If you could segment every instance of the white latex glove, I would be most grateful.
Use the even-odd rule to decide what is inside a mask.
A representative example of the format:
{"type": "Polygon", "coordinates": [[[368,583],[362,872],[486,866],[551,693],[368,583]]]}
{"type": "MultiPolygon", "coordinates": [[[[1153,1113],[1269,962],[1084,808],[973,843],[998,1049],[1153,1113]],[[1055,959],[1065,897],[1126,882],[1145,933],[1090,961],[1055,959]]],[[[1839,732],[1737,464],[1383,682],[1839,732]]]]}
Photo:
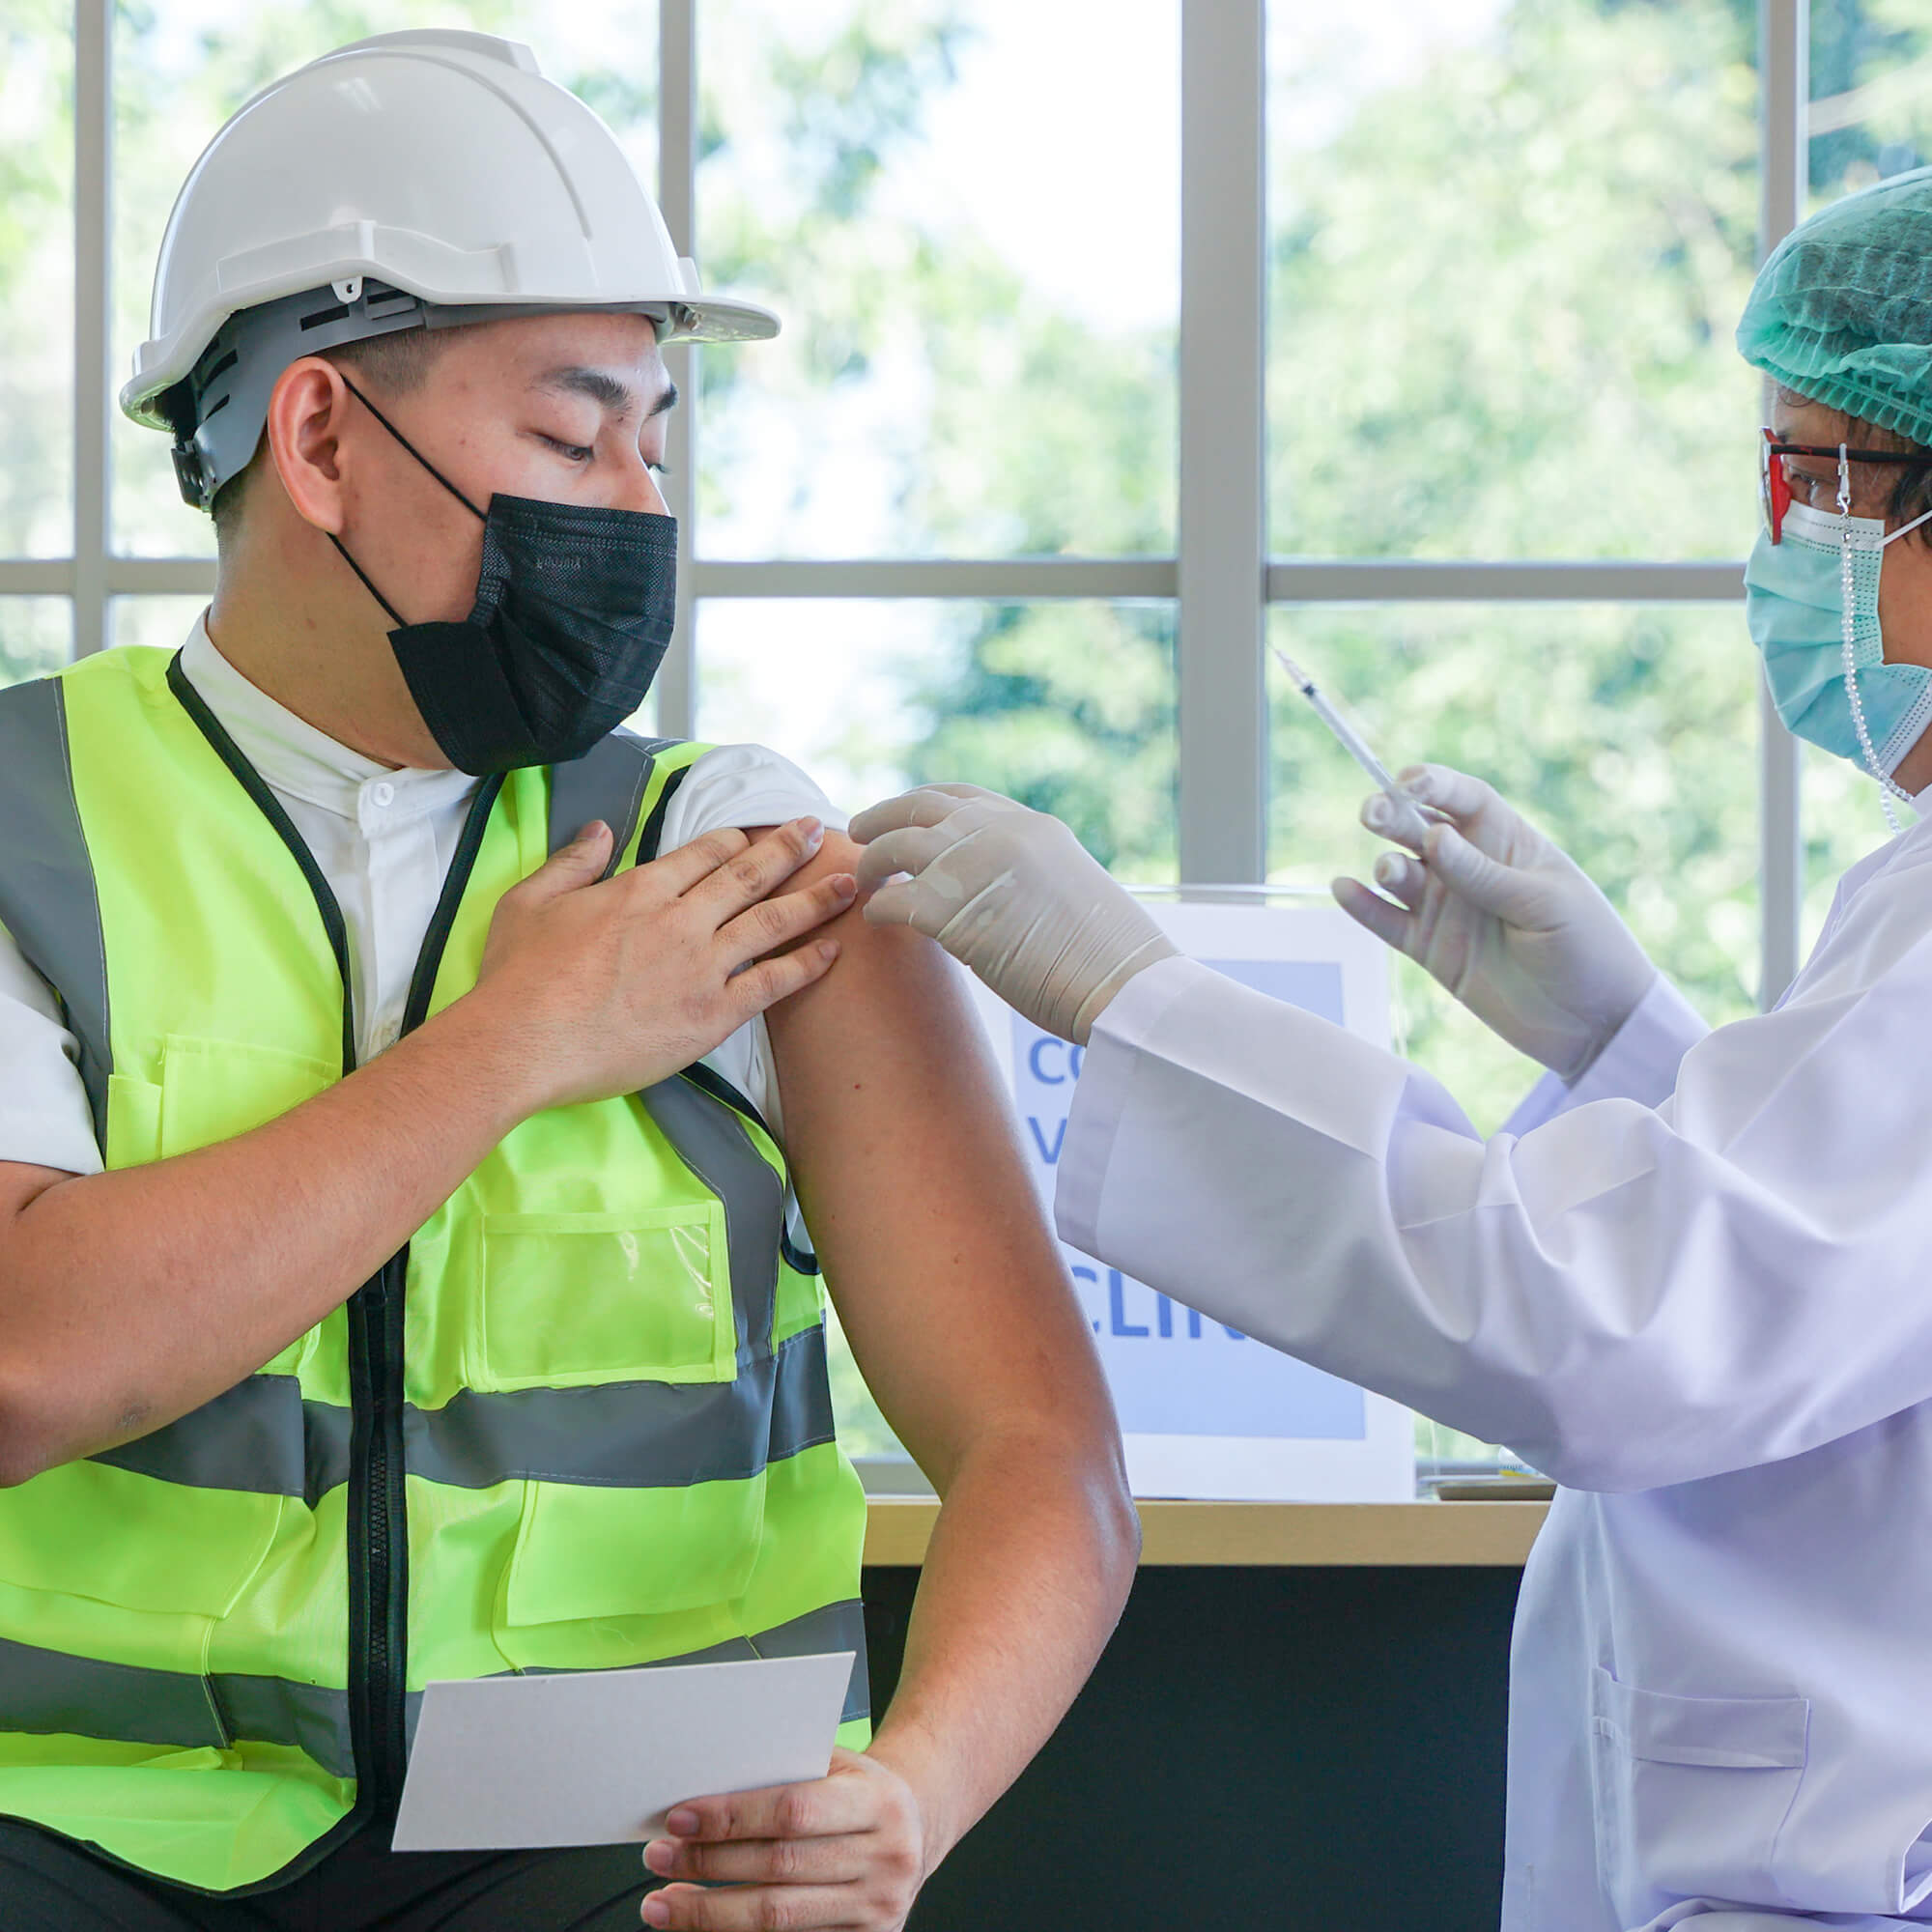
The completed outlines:
{"type": "MultiPolygon", "coordinates": [[[[1440,815],[1421,840],[1422,862],[1402,851],[1382,854],[1374,873],[1387,899],[1350,878],[1334,881],[1334,896],[1356,922],[1417,962],[1500,1037],[1571,1083],[1580,1077],[1649,990],[1658,971],[1603,894],[1569,858],[1475,777],[1434,765],[1409,768],[1398,780],[1406,793],[1440,815]]],[[[1385,837],[1399,837],[1390,800],[1377,792],[1362,807],[1362,823],[1385,837]]]]}
{"type": "Polygon", "coordinates": [[[1124,983],[1142,969],[1178,952],[1142,906],[1110,877],[1063,822],[999,794],[967,784],[935,784],[874,806],[851,822],[850,837],[868,847],[857,871],[861,893],[873,892],[864,913],[870,923],[910,925],[935,939],[1008,1003],[1045,1030],[1084,1046],[1094,1020],[1124,983]]]}

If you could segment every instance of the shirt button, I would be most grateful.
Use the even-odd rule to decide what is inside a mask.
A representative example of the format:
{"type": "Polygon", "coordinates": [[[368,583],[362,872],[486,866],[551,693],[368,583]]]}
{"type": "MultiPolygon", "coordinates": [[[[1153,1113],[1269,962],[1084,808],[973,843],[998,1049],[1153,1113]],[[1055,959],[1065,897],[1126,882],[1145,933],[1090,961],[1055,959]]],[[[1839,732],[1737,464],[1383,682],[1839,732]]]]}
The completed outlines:
{"type": "Polygon", "coordinates": [[[375,804],[380,807],[386,808],[392,804],[395,795],[393,785],[387,781],[378,781],[372,788],[371,795],[375,804]]]}

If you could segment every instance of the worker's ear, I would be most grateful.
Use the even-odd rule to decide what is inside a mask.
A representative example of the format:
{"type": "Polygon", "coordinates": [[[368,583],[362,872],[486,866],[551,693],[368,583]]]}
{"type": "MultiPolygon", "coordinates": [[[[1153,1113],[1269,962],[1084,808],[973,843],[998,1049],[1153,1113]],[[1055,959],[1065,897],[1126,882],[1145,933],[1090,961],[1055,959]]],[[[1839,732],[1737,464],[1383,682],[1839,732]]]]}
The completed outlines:
{"type": "Polygon", "coordinates": [[[340,372],[323,356],[304,356],[292,363],[277,380],[270,399],[265,427],[272,461],[292,506],[304,521],[325,532],[339,533],[346,527],[346,468],[342,430],[352,401],[340,372]]]}

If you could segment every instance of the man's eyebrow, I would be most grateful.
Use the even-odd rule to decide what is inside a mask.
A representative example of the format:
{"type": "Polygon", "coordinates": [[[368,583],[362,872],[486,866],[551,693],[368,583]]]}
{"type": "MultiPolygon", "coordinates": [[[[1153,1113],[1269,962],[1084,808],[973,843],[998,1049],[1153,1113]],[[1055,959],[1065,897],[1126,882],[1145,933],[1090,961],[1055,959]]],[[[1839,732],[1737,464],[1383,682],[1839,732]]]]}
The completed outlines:
{"type": "MultiPolygon", "coordinates": [[[[629,385],[604,370],[581,365],[567,365],[548,370],[530,384],[535,389],[587,396],[611,413],[623,417],[637,412],[638,393],[629,385]]],[[[676,384],[667,379],[665,387],[644,415],[647,420],[672,408],[678,399],[676,384]]]]}

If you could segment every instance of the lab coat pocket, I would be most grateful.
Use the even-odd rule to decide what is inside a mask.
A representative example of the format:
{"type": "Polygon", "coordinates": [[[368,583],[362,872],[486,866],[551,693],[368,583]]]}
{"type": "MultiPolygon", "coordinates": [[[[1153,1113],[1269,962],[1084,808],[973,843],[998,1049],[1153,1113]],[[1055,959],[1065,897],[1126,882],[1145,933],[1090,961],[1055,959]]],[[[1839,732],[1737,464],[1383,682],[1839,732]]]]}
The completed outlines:
{"type": "Polygon", "coordinates": [[[482,1288],[469,1351],[469,1385],[485,1392],[637,1380],[683,1384],[731,1381],[736,1373],[736,1333],[726,1272],[722,1205],[717,1202],[610,1213],[484,1215],[482,1288]]]}
{"type": "Polygon", "coordinates": [[[1605,1669],[1594,1672],[1592,1702],[1594,1806],[1600,1866],[1624,1923],[1639,1923],[1681,1897],[1702,1896],[1749,1905],[1786,1904],[1772,1875],[1776,1837],[1797,1793],[1806,1760],[1810,1704],[1804,1697],[1693,1697],[1656,1691],[1622,1683],[1605,1669]]]}

